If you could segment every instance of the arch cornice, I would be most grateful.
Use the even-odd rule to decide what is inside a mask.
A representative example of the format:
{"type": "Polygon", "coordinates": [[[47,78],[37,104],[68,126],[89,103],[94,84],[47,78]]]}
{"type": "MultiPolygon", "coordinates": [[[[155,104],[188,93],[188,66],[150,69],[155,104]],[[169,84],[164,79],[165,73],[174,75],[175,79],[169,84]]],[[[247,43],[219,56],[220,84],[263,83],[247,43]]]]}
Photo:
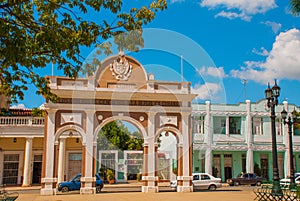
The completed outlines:
{"type": "Polygon", "coordinates": [[[62,127],[57,130],[55,134],[55,142],[58,142],[59,137],[65,132],[68,131],[74,131],[78,132],[82,139],[82,144],[85,145],[86,141],[86,137],[85,132],[82,128],[76,125],[66,125],[62,127]]]}
{"type": "Polygon", "coordinates": [[[126,121],[133,124],[134,125],[140,130],[143,136],[144,142],[145,143],[146,138],[147,140],[147,133],[145,129],[140,123],[140,122],[133,118],[128,116],[112,116],[114,117],[110,117],[103,120],[100,125],[97,126],[94,133],[93,141],[96,142],[98,134],[104,125],[113,121],[119,120],[126,121]]]}
{"type": "Polygon", "coordinates": [[[177,128],[169,126],[165,127],[163,127],[158,129],[155,134],[155,141],[157,141],[158,136],[159,138],[160,133],[161,133],[165,131],[170,131],[176,134],[177,144],[183,144],[183,137],[181,133],[177,128]]]}

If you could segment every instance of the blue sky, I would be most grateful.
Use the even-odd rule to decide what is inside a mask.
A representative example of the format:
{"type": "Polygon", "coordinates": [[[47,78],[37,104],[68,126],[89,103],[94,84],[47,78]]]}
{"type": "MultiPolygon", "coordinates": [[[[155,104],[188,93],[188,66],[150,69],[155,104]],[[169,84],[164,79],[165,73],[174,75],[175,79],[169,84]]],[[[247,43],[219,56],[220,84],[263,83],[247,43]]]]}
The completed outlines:
{"type": "MultiPolygon", "coordinates": [[[[194,93],[199,94],[195,102],[203,102],[210,99],[213,103],[222,103],[235,104],[249,99],[254,102],[264,98],[264,92],[268,82],[273,86],[275,77],[281,89],[280,103],[284,100],[295,104],[300,105],[299,83],[300,77],[300,18],[290,15],[288,1],[260,0],[251,1],[247,0],[169,0],[168,9],[157,14],[156,18],[146,26],[144,31],[145,47],[137,53],[125,52],[140,61],[149,73],[154,73],[155,79],[160,80],[179,81],[183,79],[190,82],[194,93]],[[183,73],[180,67],[183,66],[183,73]],[[246,85],[243,84],[246,79],[246,85]]],[[[25,101],[19,101],[27,107],[37,107],[44,102],[43,98],[35,96],[30,90],[25,97],[25,101]]],[[[125,0],[126,7],[140,6],[143,1],[131,0],[125,0]]],[[[51,75],[51,67],[42,73],[51,75]]],[[[88,55],[93,50],[89,50],[84,54],[88,55]]],[[[55,75],[60,73],[55,70],[55,75]]]]}

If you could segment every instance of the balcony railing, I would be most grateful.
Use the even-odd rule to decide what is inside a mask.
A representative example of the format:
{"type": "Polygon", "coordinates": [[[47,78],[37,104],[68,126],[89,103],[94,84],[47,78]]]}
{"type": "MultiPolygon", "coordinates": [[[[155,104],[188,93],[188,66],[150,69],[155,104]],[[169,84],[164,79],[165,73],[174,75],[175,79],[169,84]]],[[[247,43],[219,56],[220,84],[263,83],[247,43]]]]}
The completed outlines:
{"type": "Polygon", "coordinates": [[[42,117],[0,117],[0,126],[44,126],[44,118],[42,117]]]}

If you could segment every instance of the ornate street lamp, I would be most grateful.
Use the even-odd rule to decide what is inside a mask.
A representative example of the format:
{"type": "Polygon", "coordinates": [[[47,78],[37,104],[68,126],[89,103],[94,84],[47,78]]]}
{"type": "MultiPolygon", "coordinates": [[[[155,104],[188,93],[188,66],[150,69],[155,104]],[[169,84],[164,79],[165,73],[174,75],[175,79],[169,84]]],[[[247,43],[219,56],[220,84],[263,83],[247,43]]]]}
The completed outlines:
{"type": "Polygon", "coordinates": [[[276,80],[275,78],[275,83],[271,90],[270,85],[268,82],[268,87],[265,91],[266,101],[267,99],[267,105],[271,110],[270,116],[271,122],[271,126],[272,144],[272,148],[273,168],[273,192],[276,193],[281,193],[281,189],[279,183],[279,175],[278,166],[277,147],[276,136],[275,117],[276,119],[275,110],[275,106],[279,105],[278,104],[278,98],[280,95],[280,88],[277,84],[276,80]]]}
{"type": "Polygon", "coordinates": [[[284,108],[281,113],[283,123],[288,125],[289,142],[289,146],[290,164],[290,178],[291,186],[295,184],[294,169],[293,152],[292,134],[292,127],[294,120],[296,117],[296,112],[294,108],[294,111],[290,114],[292,114],[292,118],[289,114],[289,117],[288,114],[286,110],[284,108]]]}

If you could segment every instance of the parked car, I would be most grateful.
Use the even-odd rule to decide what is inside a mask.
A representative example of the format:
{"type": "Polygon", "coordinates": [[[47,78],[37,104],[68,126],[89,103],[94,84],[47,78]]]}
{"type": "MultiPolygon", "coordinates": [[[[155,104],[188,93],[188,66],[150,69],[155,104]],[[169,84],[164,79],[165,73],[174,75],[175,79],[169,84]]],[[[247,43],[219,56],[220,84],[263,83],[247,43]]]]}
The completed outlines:
{"type": "Polygon", "coordinates": [[[257,176],[255,173],[241,173],[243,174],[239,174],[236,178],[227,179],[227,183],[231,186],[246,185],[255,185],[259,186],[263,183],[262,182],[266,180],[265,178],[257,176]]]}
{"type": "MultiPolygon", "coordinates": [[[[67,181],[59,183],[58,187],[58,191],[65,192],[76,190],[79,190],[81,186],[81,174],[77,174],[77,175],[73,177],[70,181],[67,181]]],[[[99,175],[97,174],[95,175],[96,179],[96,193],[99,193],[103,187],[103,181],[99,175]]]]}
{"type": "MultiPolygon", "coordinates": [[[[290,178],[284,178],[280,180],[280,185],[284,187],[285,186],[289,186],[290,184],[290,178]]],[[[295,182],[298,186],[300,183],[300,176],[299,176],[295,178],[295,182]]]]}
{"type": "MultiPolygon", "coordinates": [[[[210,190],[212,191],[217,189],[218,188],[222,187],[221,180],[221,178],[216,178],[211,175],[207,173],[193,173],[193,182],[192,180],[194,190],[201,190],[199,189],[206,190],[210,190]]],[[[177,180],[170,182],[170,187],[176,190],[177,188],[177,180]]]]}

